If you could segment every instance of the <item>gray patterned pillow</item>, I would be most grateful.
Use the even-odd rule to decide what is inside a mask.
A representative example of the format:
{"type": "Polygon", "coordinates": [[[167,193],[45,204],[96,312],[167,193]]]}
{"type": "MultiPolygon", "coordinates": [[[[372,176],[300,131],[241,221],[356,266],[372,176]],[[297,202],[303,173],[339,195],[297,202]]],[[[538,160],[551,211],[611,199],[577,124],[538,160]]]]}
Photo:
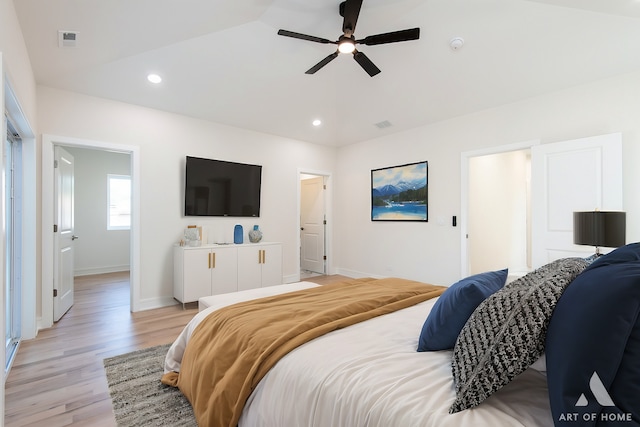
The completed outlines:
{"type": "Polygon", "coordinates": [[[544,350],[546,331],[552,313],[559,298],[566,287],[587,265],[586,260],[579,258],[565,258],[550,263],[508,284],[481,303],[468,320],[457,339],[453,352],[452,369],[456,390],[456,398],[449,412],[453,413],[476,406],[525,370],[540,357],[544,350]]]}

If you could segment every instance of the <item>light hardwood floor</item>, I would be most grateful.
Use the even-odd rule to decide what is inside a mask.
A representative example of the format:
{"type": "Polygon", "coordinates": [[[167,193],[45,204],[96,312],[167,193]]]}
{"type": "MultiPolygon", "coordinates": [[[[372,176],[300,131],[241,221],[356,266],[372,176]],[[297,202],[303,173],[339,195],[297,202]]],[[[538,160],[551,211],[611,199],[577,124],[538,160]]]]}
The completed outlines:
{"type": "MultiPolygon", "coordinates": [[[[116,425],[112,410],[103,364],[104,358],[148,347],[172,342],[197,311],[197,303],[188,304],[184,311],[181,305],[135,313],[129,312],[129,273],[125,272],[80,277],[75,280],[75,304],[54,327],[40,331],[36,339],[22,342],[5,386],[5,427],[30,426],[41,426],[48,427],[71,426],[112,427],[116,425]]],[[[346,278],[337,276],[320,276],[304,279],[321,284],[327,284],[346,278]]]]}

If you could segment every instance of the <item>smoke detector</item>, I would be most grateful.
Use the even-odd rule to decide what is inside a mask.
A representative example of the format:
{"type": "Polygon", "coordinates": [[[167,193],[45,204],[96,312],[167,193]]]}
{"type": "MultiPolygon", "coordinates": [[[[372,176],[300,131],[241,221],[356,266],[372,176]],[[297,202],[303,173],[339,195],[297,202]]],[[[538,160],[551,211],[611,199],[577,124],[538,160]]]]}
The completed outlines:
{"type": "Polygon", "coordinates": [[[460,37],[455,37],[451,39],[449,43],[451,49],[455,51],[456,50],[458,50],[462,48],[464,44],[464,39],[460,37]]]}
{"type": "Polygon", "coordinates": [[[73,47],[77,47],[78,32],[74,31],[68,31],[58,30],[58,44],[60,48],[73,47]]]}

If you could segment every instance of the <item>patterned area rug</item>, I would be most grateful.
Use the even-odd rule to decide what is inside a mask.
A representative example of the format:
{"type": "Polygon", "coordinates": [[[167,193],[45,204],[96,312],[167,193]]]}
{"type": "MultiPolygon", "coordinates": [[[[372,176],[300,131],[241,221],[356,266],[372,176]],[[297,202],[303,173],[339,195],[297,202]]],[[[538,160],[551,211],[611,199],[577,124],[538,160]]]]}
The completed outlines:
{"type": "Polygon", "coordinates": [[[115,416],[117,423],[119,427],[176,426],[197,426],[191,406],[188,401],[178,389],[164,385],[160,381],[163,371],[164,358],[169,348],[169,344],[149,348],[105,359],[104,364],[115,416]]]}

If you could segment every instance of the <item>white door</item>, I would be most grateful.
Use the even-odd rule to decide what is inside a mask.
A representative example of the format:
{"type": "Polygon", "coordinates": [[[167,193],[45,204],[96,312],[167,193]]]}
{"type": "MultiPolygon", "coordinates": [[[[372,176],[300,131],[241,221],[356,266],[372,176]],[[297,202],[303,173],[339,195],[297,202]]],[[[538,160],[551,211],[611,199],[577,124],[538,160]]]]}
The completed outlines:
{"type": "Polygon", "coordinates": [[[573,211],[614,210],[622,210],[622,145],[620,133],[580,139],[551,144],[544,144],[532,147],[531,173],[532,177],[532,259],[533,269],[559,258],[575,256],[587,256],[595,251],[595,248],[573,245],[573,211]]]}
{"type": "Polygon", "coordinates": [[[301,269],[313,272],[325,274],[324,259],[325,251],[324,220],[325,216],[324,177],[318,177],[316,178],[301,180],[301,269]]]}
{"type": "Polygon", "coordinates": [[[74,297],[74,240],[78,238],[74,234],[74,157],[61,147],[55,147],[55,193],[54,197],[55,209],[55,231],[54,244],[55,248],[54,263],[54,294],[53,303],[54,321],[58,321],[73,305],[74,297]]]}

